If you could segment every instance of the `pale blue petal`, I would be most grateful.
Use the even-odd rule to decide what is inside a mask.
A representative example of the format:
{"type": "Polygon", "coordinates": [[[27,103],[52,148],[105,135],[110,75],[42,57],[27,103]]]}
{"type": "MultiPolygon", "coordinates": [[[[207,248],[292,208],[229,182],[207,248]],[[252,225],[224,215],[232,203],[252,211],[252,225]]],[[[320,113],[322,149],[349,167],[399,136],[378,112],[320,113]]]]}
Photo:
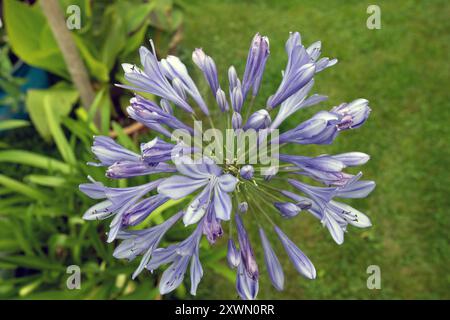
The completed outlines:
{"type": "Polygon", "coordinates": [[[215,188],[213,203],[214,201],[214,211],[217,218],[226,221],[230,219],[231,214],[232,204],[231,197],[224,191],[219,187],[215,188]]]}
{"type": "Polygon", "coordinates": [[[264,255],[265,261],[270,278],[272,283],[277,290],[281,291],[284,287],[284,275],[282,267],[265,234],[263,229],[259,227],[259,232],[263,247],[264,251],[264,255]]]}
{"type": "Polygon", "coordinates": [[[164,180],[158,187],[158,193],[166,196],[172,199],[180,199],[192,193],[203,186],[205,186],[208,182],[208,180],[201,180],[193,179],[188,177],[175,175],[164,180]]]}

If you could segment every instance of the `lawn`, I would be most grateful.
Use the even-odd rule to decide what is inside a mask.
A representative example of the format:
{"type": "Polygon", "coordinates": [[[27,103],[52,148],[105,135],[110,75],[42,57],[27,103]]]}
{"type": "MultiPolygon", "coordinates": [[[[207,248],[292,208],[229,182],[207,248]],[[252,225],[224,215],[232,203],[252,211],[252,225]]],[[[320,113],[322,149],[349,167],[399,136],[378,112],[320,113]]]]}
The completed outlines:
{"type": "MultiPolygon", "coordinates": [[[[361,151],[371,155],[371,161],[363,167],[364,177],[376,181],[377,187],[369,198],[350,202],[371,217],[373,228],[362,230],[351,228],[342,247],[336,245],[326,230],[311,216],[304,214],[280,225],[285,231],[313,261],[319,276],[314,282],[301,278],[284,255],[280,255],[287,279],[285,291],[279,293],[272,287],[262,266],[259,299],[331,299],[336,298],[379,299],[450,298],[448,216],[449,168],[448,137],[449,110],[448,15],[450,7],[446,1],[376,1],[381,9],[382,29],[369,31],[366,26],[368,2],[359,1],[185,1],[185,32],[180,54],[184,61],[189,61],[193,48],[201,47],[214,58],[225,85],[227,67],[232,63],[242,75],[251,38],[257,31],[270,37],[271,52],[257,105],[262,103],[276,88],[286,61],[284,46],[289,31],[299,31],[306,45],[320,39],[323,45],[323,55],[340,59],[338,65],[317,75],[314,92],[328,95],[329,100],[307,112],[296,114],[287,125],[292,126],[307,118],[312,112],[361,97],[368,98],[373,112],[364,127],[342,134],[333,145],[289,150],[309,155],[361,151]],[[366,270],[369,265],[378,265],[381,269],[381,290],[369,290],[366,286],[367,275],[366,270]]],[[[207,269],[196,298],[236,298],[234,284],[207,269]]],[[[262,261],[262,251],[256,250],[257,258],[262,261]]],[[[252,232],[255,243],[260,239],[252,232]]],[[[281,251],[281,245],[277,245],[277,251],[281,251]]]]}

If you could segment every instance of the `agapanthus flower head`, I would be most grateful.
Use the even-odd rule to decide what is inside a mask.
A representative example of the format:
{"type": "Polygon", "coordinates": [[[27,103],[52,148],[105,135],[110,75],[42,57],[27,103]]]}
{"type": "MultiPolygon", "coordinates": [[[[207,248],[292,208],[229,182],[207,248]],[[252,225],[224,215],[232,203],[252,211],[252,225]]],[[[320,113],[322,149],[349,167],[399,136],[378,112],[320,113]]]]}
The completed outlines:
{"type": "Polygon", "coordinates": [[[267,98],[267,107],[251,110],[259,90],[270,51],[268,38],[257,33],[251,42],[244,73],[241,79],[233,66],[227,68],[228,88],[220,88],[218,69],[213,59],[201,49],[195,49],[192,55],[193,62],[201,71],[210,89],[210,96],[202,96],[183,62],[173,55],[159,60],[151,41],[151,51],[144,47],[139,50],[142,67],[124,64],[125,78],[131,85],[118,85],[136,92],[150,93],[156,96],[154,102],[136,94],[127,109],[129,116],[149,128],[154,137],[140,144],[140,153],[128,150],[109,137],[94,137],[92,151],[98,161],[88,164],[106,167],[106,178],[123,179],[147,175],[148,183],[124,188],[112,188],[90,178],[91,182],[80,185],[80,190],[91,198],[101,200],[86,211],[83,218],[87,220],[111,219],[107,242],[122,240],[113,253],[115,258],[133,260],[141,258],[132,278],[146,270],[153,271],[168,264],[159,281],[160,294],[167,294],[183,283],[189,265],[191,294],[195,295],[204,272],[200,258],[200,241],[204,236],[212,247],[224,245],[224,238],[228,239],[227,262],[236,272],[236,290],[241,299],[255,299],[258,293],[261,270],[255,251],[262,251],[269,279],[277,290],[284,290],[285,276],[277,253],[284,251],[297,271],[307,279],[316,279],[316,270],[310,259],[278,226],[286,219],[301,221],[305,211],[311,213],[329,232],[336,244],[342,244],[349,225],[360,228],[371,227],[371,220],[364,214],[336,198],[365,198],[375,187],[375,182],[361,180],[362,175],[345,172],[345,168],[364,165],[370,158],[363,152],[350,152],[333,155],[306,156],[294,151],[299,145],[312,144],[329,145],[344,131],[359,128],[368,118],[370,111],[367,99],[358,99],[318,112],[311,117],[279,132],[287,119],[303,109],[325,101],[325,96],[311,93],[317,73],[335,64],[337,59],[321,58],[321,41],[304,48],[299,32],[290,33],[285,46],[288,61],[277,90],[267,98]],[[193,231],[188,237],[178,243],[166,245],[165,236],[175,224],[193,231]],[[163,206],[179,202],[182,209],[171,212],[170,205],[162,213],[163,223],[149,226],[147,217],[163,206]],[[251,243],[251,231],[258,232],[261,243],[251,243]],[[304,176],[314,183],[310,184],[303,181],[304,176]],[[256,230],[252,221],[259,225],[256,230]]]}

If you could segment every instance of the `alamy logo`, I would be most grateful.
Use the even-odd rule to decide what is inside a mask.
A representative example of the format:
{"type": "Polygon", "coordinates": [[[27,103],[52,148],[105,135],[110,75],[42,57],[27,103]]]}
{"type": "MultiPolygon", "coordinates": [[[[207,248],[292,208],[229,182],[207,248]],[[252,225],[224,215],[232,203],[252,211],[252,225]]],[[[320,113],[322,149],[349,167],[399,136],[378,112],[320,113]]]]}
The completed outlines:
{"type": "Polygon", "coordinates": [[[66,272],[66,273],[71,275],[67,278],[66,285],[69,290],[72,290],[77,289],[77,290],[81,289],[81,270],[79,266],[77,265],[71,265],[67,267],[66,272]]]}
{"type": "Polygon", "coordinates": [[[197,162],[205,157],[213,159],[216,164],[222,164],[231,168],[235,165],[241,165],[245,164],[258,165],[262,175],[273,175],[279,164],[279,133],[278,129],[262,129],[258,131],[250,128],[246,130],[240,129],[227,129],[224,131],[218,129],[212,128],[203,131],[202,121],[195,121],[193,134],[187,130],[181,129],[174,130],[171,139],[178,144],[172,151],[171,158],[175,163],[181,156],[193,154],[193,160],[197,162]]]}
{"type": "Polygon", "coordinates": [[[377,5],[368,5],[366,13],[371,15],[367,18],[366,24],[367,28],[371,30],[376,29],[381,29],[381,10],[379,6],[377,5]]]}
{"type": "Polygon", "coordinates": [[[67,28],[70,30],[78,29],[77,30],[81,29],[81,10],[79,6],[75,5],[71,5],[67,7],[66,13],[69,15],[66,21],[67,28]]]}
{"type": "Polygon", "coordinates": [[[366,272],[371,275],[367,278],[367,288],[371,290],[376,289],[381,289],[381,270],[379,266],[377,265],[370,265],[369,267],[368,265],[366,272]]]}

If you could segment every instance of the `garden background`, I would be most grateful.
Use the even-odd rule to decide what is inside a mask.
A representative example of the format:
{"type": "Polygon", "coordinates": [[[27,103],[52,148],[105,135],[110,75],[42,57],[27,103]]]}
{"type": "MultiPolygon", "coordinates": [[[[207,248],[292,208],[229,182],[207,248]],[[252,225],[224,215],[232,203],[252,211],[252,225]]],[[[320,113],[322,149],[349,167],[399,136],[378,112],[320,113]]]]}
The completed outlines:
{"type": "MultiPolygon", "coordinates": [[[[110,133],[131,148],[149,137],[148,132],[135,128],[124,112],[130,93],[114,88],[111,84],[122,81],[120,63],[136,61],[138,44],[147,44],[147,38],[154,37],[160,57],[173,52],[192,70],[191,52],[201,46],[215,61],[224,84],[226,71],[231,63],[242,76],[251,38],[257,32],[270,37],[270,54],[257,103],[261,103],[277,88],[286,60],[284,45],[290,31],[299,31],[305,45],[321,39],[324,55],[338,58],[340,63],[316,76],[314,91],[330,97],[318,107],[290,118],[286,126],[292,126],[307,118],[313,111],[362,97],[369,99],[372,112],[367,123],[358,130],[347,132],[331,146],[316,146],[305,151],[312,154],[360,151],[370,154],[372,159],[363,167],[365,179],[376,180],[377,188],[368,198],[350,202],[372,219],[373,228],[350,231],[343,245],[337,246],[312,216],[302,215],[282,225],[283,230],[309,255],[319,273],[316,281],[308,281],[299,276],[286,257],[282,258],[287,280],[285,291],[279,292],[272,288],[263,268],[259,299],[450,299],[449,250],[449,100],[449,5],[447,1],[315,1],[220,1],[216,0],[162,1],[60,1],[62,7],[76,3],[82,8],[82,29],[75,31],[77,47],[87,67],[96,94],[89,112],[83,107],[39,4],[29,7],[25,1],[7,0],[2,3],[1,82],[0,137],[0,298],[144,299],[191,298],[183,287],[167,297],[161,297],[154,288],[159,274],[143,273],[135,282],[129,278],[135,265],[112,259],[113,245],[104,244],[102,224],[87,223],[80,220],[84,210],[94,203],[78,192],[77,185],[85,181],[87,173],[101,179],[102,172],[86,166],[86,161],[93,160],[88,148],[93,134],[110,133]],[[66,290],[66,265],[79,264],[83,273],[81,290],[66,290]],[[366,285],[368,265],[378,265],[381,269],[381,290],[369,290],[366,285]],[[366,25],[370,3],[381,7],[381,30],[369,30],[366,25]],[[21,60],[35,71],[18,75],[14,67],[21,60]],[[32,90],[23,83],[32,81],[32,90]],[[102,116],[99,121],[92,109],[102,116]]],[[[227,269],[223,254],[226,243],[224,239],[204,254],[205,273],[195,299],[236,298],[232,272],[227,269]]],[[[158,212],[150,223],[159,223],[163,213],[158,212]]],[[[200,72],[195,72],[195,80],[201,84],[200,72]]],[[[256,250],[257,259],[262,260],[262,252],[256,250]]],[[[252,239],[257,240],[256,230],[252,230],[252,239]]]]}

